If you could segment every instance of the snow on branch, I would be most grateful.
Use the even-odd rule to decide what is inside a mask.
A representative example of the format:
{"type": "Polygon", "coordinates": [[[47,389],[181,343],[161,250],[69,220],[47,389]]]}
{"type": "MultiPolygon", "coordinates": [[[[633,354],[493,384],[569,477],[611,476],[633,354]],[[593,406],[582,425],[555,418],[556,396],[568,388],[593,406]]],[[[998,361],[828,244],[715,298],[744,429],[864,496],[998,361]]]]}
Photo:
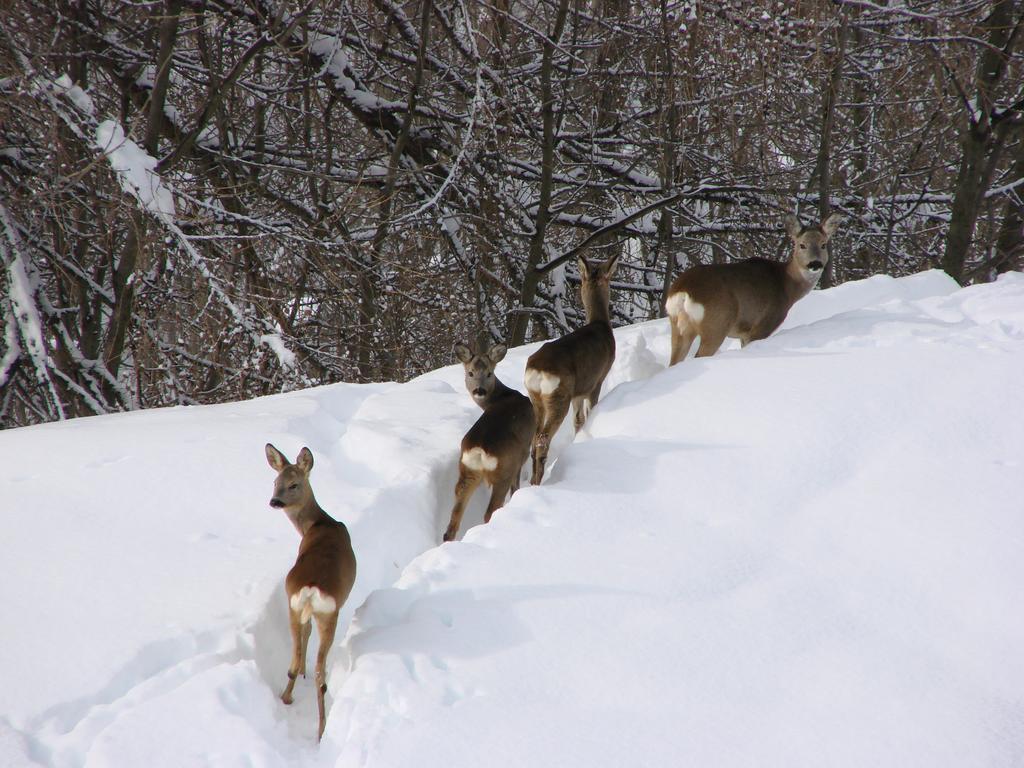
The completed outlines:
{"type": "Polygon", "coordinates": [[[175,214],[174,200],[171,191],[156,172],[157,161],[140,146],[126,136],[121,126],[113,120],[105,120],[96,127],[96,144],[106,156],[123,189],[138,200],[142,207],[164,222],[173,222],[175,214]]]}
{"type": "Polygon", "coordinates": [[[31,361],[36,373],[36,379],[48,389],[59,418],[65,419],[63,406],[50,376],[47,349],[44,339],[42,323],[36,300],[38,281],[31,264],[23,260],[19,237],[5,206],[0,202],[0,228],[2,232],[0,239],[0,253],[7,275],[7,297],[5,303],[9,313],[6,336],[14,340],[4,358],[4,364],[0,371],[0,385],[4,382],[16,358],[7,361],[13,349],[22,348],[31,361]]]}
{"type": "Polygon", "coordinates": [[[295,368],[295,355],[286,347],[279,333],[268,333],[258,327],[261,323],[238,306],[221,286],[201,255],[176,223],[174,200],[171,188],[156,172],[157,160],[125,135],[120,125],[112,120],[105,120],[96,128],[96,143],[106,156],[123,189],[139,201],[142,207],[164,225],[176,239],[209,285],[212,293],[228,309],[238,326],[249,335],[255,346],[266,345],[274,352],[283,369],[290,370],[295,368]]]}

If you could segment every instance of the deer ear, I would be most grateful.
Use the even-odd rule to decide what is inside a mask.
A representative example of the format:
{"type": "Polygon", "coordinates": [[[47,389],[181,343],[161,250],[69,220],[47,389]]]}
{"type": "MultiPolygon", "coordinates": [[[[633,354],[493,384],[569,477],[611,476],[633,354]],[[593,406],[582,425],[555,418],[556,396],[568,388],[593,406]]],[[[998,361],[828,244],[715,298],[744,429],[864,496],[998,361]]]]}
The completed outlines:
{"type": "Polygon", "coordinates": [[[265,451],[268,462],[272,469],[280,473],[289,463],[284,455],[270,443],[266,443],[265,451]]]}
{"type": "Polygon", "coordinates": [[[457,358],[463,363],[467,363],[473,358],[473,354],[466,344],[455,344],[454,351],[457,358]]]}
{"type": "Polygon", "coordinates": [[[798,219],[794,215],[790,214],[785,217],[784,222],[785,229],[790,238],[795,242],[801,231],[801,226],[798,219]]]}
{"type": "Polygon", "coordinates": [[[619,262],[620,253],[616,251],[602,266],[602,273],[609,278],[613,275],[619,262]]]}
{"type": "Polygon", "coordinates": [[[578,268],[580,276],[582,280],[589,280],[589,265],[587,261],[581,256],[577,256],[578,264],[578,268]]]}
{"type": "Polygon", "coordinates": [[[507,352],[507,347],[502,344],[496,344],[489,349],[488,356],[492,363],[496,364],[504,358],[507,352]]]}
{"type": "Polygon", "coordinates": [[[307,447],[303,447],[298,456],[296,461],[296,465],[304,474],[308,475],[312,469],[314,461],[312,453],[307,447]]]}
{"type": "Polygon", "coordinates": [[[821,224],[821,228],[826,237],[830,238],[837,230],[843,221],[843,217],[837,212],[836,212],[829,215],[821,224]]]}

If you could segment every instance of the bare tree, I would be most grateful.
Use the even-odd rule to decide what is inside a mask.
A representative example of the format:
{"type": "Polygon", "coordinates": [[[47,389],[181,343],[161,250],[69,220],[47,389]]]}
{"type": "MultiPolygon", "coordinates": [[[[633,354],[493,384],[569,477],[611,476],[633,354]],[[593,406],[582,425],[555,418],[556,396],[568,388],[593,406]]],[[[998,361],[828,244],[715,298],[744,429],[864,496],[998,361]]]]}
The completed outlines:
{"type": "Polygon", "coordinates": [[[1020,0],[969,0],[904,7],[860,0],[803,4],[604,0],[389,0],[283,3],[278,0],[166,0],[142,5],[121,0],[13,0],[0,31],[0,280],[0,418],[5,426],[172,403],[217,402],[341,380],[403,379],[449,361],[451,337],[522,342],[562,333],[584,317],[576,301],[574,255],[621,253],[612,312],[616,324],[657,316],[675,270],[693,263],[781,253],[780,216],[795,210],[841,211],[850,219],[834,248],[833,281],[943,265],[961,281],[987,279],[1020,263],[1022,81],[1020,0]]]}

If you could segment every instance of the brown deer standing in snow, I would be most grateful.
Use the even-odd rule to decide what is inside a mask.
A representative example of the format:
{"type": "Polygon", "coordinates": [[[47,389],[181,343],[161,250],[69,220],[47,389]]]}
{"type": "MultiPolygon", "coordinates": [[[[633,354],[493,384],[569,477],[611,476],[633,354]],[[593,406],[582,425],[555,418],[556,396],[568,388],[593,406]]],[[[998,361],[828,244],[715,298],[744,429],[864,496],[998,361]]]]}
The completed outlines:
{"type": "Polygon", "coordinates": [[[533,443],[533,459],[532,484],[539,484],[543,478],[550,442],[563,421],[571,402],[574,408],[575,430],[579,431],[592,408],[598,401],[602,385],[615,358],[615,342],[610,319],[610,281],[618,262],[617,252],[604,263],[592,267],[583,257],[578,259],[581,282],[581,298],[586,312],[587,324],[563,337],[546,343],[527,360],[525,383],[536,413],[537,430],[533,443]]]}
{"type": "Polygon", "coordinates": [[[288,672],[289,682],[281,697],[284,704],[292,704],[292,693],[298,673],[305,676],[307,646],[312,627],[311,618],[317,622],[319,645],[315,669],[319,718],[318,741],[322,736],[325,725],[326,659],[334,640],[340,609],[349,595],[355,580],[356,562],[347,528],[344,524],[331,518],[317,503],[309,482],[309,475],[313,465],[313,456],[308,448],[301,449],[295,464],[291,464],[280,451],[268,443],[265,448],[268,463],[278,473],[270,503],[272,507],[283,509],[301,536],[297,560],[285,578],[285,586],[289,604],[290,627],[293,644],[292,657],[288,672]]]}
{"type": "Polygon", "coordinates": [[[671,366],[684,358],[698,334],[701,339],[696,356],[713,356],[727,337],[738,338],[743,346],[752,341],[766,338],[782,324],[793,304],[812,290],[817,283],[829,258],[827,244],[841,222],[841,217],[834,213],[817,226],[802,227],[794,215],[786,216],[785,227],[793,245],[791,258],[784,263],[757,257],[735,263],[694,266],[681,273],[672,284],[666,303],[671,329],[671,366]]]}
{"type": "Polygon", "coordinates": [[[475,401],[484,411],[462,439],[458,480],[455,487],[456,499],[443,541],[451,541],[457,536],[466,504],[481,481],[491,486],[492,493],[485,515],[485,522],[489,522],[494,511],[503,505],[507,494],[518,491],[521,469],[528,455],[535,430],[535,414],[530,400],[517,391],[503,384],[494,374],[495,367],[505,356],[507,348],[497,344],[484,353],[476,354],[466,345],[460,344],[455,346],[455,353],[464,366],[466,387],[475,401]]]}

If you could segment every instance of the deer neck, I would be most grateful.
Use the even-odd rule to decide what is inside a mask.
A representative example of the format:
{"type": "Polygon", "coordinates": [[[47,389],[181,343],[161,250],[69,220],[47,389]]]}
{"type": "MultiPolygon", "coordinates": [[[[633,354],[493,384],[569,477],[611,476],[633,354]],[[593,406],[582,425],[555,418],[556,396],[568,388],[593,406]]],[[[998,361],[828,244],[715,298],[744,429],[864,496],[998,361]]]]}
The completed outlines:
{"type": "Polygon", "coordinates": [[[285,507],[284,510],[289,519],[300,535],[304,537],[312,526],[328,517],[324,511],[318,504],[311,492],[308,500],[302,506],[289,507],[285,507]]]}
{"type": "Polygon", "coordinates": [[[505,385],[499,379],[495,378],[495,385],[485,397],[479,398],[474,397],[474,399],[481,408],[486,410],[501,400],[514,391],[513,389],[505,385]]]}
{"type": "Polygon", "coordinates": [[[582,293],[582,299],[588,323],[601,322],[611,324],[610,311],[610,298],[608,285],[601,286],[586,285],[582,293]]]}
{"type": "Polygon", "coordinates": [[[791,306],[797,301],[807,295],[815,286],[820,278],[822,272],[813,273],[805,270],[801,267],[795,257],[791,257],[785,268],[785,284],[786,294],[791,306]]]}

